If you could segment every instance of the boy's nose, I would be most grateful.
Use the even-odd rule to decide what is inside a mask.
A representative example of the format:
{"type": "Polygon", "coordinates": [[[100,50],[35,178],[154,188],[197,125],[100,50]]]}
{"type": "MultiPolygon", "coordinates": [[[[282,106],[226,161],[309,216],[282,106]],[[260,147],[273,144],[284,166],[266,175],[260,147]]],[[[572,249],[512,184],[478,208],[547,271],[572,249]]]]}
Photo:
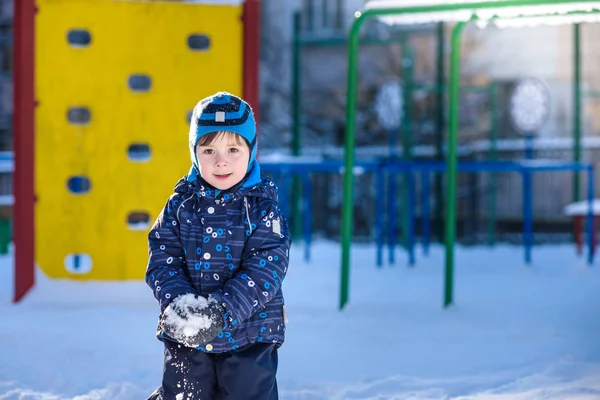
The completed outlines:
{"type": "Polygon", "coordinates": [[[216,166],[218,167],[222,167],[227,165],[226,159],[222,157],[218,157],[216,161],[216,166]]]}

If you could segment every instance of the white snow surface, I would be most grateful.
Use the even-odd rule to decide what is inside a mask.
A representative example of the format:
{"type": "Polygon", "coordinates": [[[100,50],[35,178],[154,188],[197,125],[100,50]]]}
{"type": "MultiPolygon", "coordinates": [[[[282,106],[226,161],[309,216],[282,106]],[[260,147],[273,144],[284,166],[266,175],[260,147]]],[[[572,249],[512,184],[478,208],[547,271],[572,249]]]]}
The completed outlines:
{"type": "MultiPolygon", "coordinates": [[[[418,254],[417,267],[408,268],[406,253],[397,250],[397,266],[375,267],[375,247],[366,245],[353,245],[350,302],[342,312],[338,311],[340,254],[339,244],[319,240],[312,247],[312,261],[304,264],[302,246],[292,248],[290,268],[284,284],[289,322],[286,342],[280,350],[279,386],[281,400],[434,400],[551,400],[555,399],[584,400],[600,399],[600,266],[587,267],[571,245],[534,247],[532,267],[524,266],[522,248],[512,246],[456,248],[455,304],[448,309],[442,309],[444,248],[433,247],[429,256],[418,254]]],[[[12,255],[0,257],[0,400],[143,400],[161,383],[163,345],[154,337],[159,306],[145,282],[85,282],[48,279],[38,271],[35,289],[18,305],[11,304],[12,255]]]]}

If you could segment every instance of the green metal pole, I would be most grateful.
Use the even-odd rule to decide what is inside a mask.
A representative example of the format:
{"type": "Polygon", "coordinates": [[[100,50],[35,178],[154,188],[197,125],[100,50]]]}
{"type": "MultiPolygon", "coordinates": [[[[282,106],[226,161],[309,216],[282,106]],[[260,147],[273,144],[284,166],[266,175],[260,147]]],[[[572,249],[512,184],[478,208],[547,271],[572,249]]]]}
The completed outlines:
{"type": "MultiPolygon", "coordinates": [[[[459,2],[436,4],[430,4],[401,7],[377,8],[368,9],[357,13],[364,19],[377,16],[394,15],[405,15],[417,13],[431,13],[445,11],[460,11],[475,12],[478,10],[505,8],[515,8],[515,10],[528,6],[547,6],[578,3],[582,4],[589,3],[594,3],[599,0],[496,0],[492,1],[486,0],[475,2],[459,2]]],[[[539,16],[547,16],[556,15],[552,11],[536,15],[539,16]]],[[[579,13],[584,14],[589,14],[589,11],[583,11],[579,12],[575,11],[570,13],[570,15],[579,13]]]]}
{"type": "MultiPolygon", "coordinates": [[[[414,52],[412,47],[406,39],[403,44],[402,69],[402,76],[404,84],[403,98],[404,108],[401,131],[403,152],[401,158],[405,161],[413,161],[412,110],[412,97],[414,69],[414,52]]],[[[406,251],[409,251],[410,241],[410,211],[407,206],[410,204],[410,177],[412,173],[408,171],[404,173],[402,189],[402,197],[404,206],[402,208],[402,242],[406,251]]]]}
{"type": "MultiPolygon", "coordinates": [[[[581,138],[582,134],[581,127],[582,112],[581,101],[581,53],[580,32],[581,28],[580,24],[575,24],[573,27],[573,40],[574,52],[573,66],[574,70],[573,89],[573,104],[574,108],[573,113],[573,139],[573,154],[574,162],[581,162],[581,138]]],[[[579,172],[574,172],[573,177],[573,202],[579,201],[580,187],[579,172]]]]}
{"type": "MultiPolygon", "coordinates": [[[[490,161],[497,161],[498,117],[497,90],[497,84],[495,81],[490,84],[490,110],[491,114],[490,129],[490,136],[489,140],[490,144],[489,157],[490,161]]],[[[488,191],[489,196],[487,222],[488,238],[488,246],[494,246],[496,239],[496,210],[497,188],[497,177],[495,173],[491,171],[488,191]]]]}
{"type": "Polygon", "coordinates": [[[8,254],[9,245],[12,238],[11,225],[10,219],[4,218],[0,218],[0,255],[4,255],[8,254]]]}
{"type": "Polygon", "coordinates": [[[301,25],[301,15],[299,11],[295,11],[293,18],[293,36],[292,59],[292,117],[293,121],[292,140],[292,149],[293,155],[299,155],[301,146],[300,139],[301,98],[300,69],[300,58],[301,44],[300,35],[301,25]]]}
{"type": "Polygon", "coordinates": [[[345,0],[336,0],[336,18],[335,29],[342,29],[344,20],[344,4],[345,0]]]}
{"type": "Polygon", "coordinates": [[[308,16],[307,20],[307,24],[305,25],[309,31],[314,31],[315,26],[314,21],[314,12],[315,14],[314,7],[314,0],[308,0],[307,2],[308,16]]]}
{"type": "Polygon", "coordinates": [[[458,110],[460,86],[460,79],[461,35],[467,22],[458,22],[453,29],[451,39],[450,75],[449,98],[449,128],[448,143],[447,172],[445,234],[445,275],[444,308],[449,306],[453,303],[454,261],[454,249],[456,230],[456,192],[457,170],[457,150],[458,128],[458,110]]]}
{"type": "MultiPolygon", "coordinates": [[[[300,37],[301,29],[301,15],[299,11],[295,11],[293,18],[293,36],[292,59],[292,118],[293,122],[292,137],[292,154],[298,157],[301,153],[301,106],[302,102],[301,81],[301,41],[300,37]]],[[[292,186],[292,237],[298,241],[302,234],[302,185],[299,177],[294,175],[292,186]]]]}
{"type": "MultiPolygon", "coordinates": [[[[436,63],[436,81],[437,85],[436,98],[437,107],[436,130],[436,160],[441,162],[444,158],[443,149],[444,139],[445,119],[445,100],[445,64],[444,60],[445,54],[445,26],[443,22],[437,24],[436,38],[437,40],[436,63]]],[[[443,242],[443,225],[442,221],[443,215],[443,172],[435,173],[435,181],[434,185],[435,197],[435,228],[436,235],[440,243],[443,242]]]]}
{"type": "Polygon", "coordinates": [[[340,292],[340,301],[339,305],[340,311],[347,304],[349,296],[350,252],[350,247],[352,236],[352,217],[354,205],[353,193],[354,179],[353,171],[355,151],[355,118],[357,95],[357,87],[356,83],[357,75],[358,45],[358,38],[360,27],[364,20],[363,13],[354,20],[350,31],[348,59],[347,105],[346,116],[345,155],[344,156],[345,162],[344,177],[342,217],[342,258],[340,292]]]}

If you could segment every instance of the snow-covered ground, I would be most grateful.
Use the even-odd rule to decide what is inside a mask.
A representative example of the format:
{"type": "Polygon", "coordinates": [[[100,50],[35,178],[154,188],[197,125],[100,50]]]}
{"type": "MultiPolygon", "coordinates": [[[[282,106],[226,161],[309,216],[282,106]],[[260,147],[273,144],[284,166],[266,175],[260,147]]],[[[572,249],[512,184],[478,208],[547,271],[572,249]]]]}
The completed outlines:
{"type": "MultiPolygon", "coordinates": [[[[350,303],[343,312],[338,312],[340,246],[329,242],[317,242],[313,247],[313,262],[303,263],[301,247],[294,247],[289,272],[284,284],[289,320],[286,342],[280,351],[279,387],[282,400],[400,399],[489,400],[559,399],[580,400],[600,399],[600,263],[590,269],[575,255],[573,245],[534,248],[534,266],[525,268],[520,247],[477,248],[456,248],[455,306],[442,310],[443,248],[433,248],[430,257],[419,256],[416,268],[406,268],[406,255],[398,252],[399,265],[376,269],[374,246],[353,246],[350,303]]],[[[158,309],[151,292],[143,282],[87,283],[50,280],[38,273],[36,288],[17,306],[9,303],[12,280],[12,257],[0,258],[0,400],[143,400],[159,384],[162,370],[162,346],[154,337],[158,309]]]]}

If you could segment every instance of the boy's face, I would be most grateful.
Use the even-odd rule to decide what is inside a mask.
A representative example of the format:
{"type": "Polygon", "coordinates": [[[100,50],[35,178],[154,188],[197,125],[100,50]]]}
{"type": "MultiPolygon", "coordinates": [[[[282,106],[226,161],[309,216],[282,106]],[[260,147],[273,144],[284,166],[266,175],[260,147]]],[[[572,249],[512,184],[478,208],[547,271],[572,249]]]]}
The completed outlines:
{"type": "Polygon", "coordinates": [[[220,190],[225,190],[230,188],[240,182],[245,176],[247,171],[250,154],[249,148],[241,138],[237,138],[236,134],[222,134],[217,136],[213,142],[207,145],[200,145],[196,146],[196,153],[201,175],[210,185],[220,190]]]}

